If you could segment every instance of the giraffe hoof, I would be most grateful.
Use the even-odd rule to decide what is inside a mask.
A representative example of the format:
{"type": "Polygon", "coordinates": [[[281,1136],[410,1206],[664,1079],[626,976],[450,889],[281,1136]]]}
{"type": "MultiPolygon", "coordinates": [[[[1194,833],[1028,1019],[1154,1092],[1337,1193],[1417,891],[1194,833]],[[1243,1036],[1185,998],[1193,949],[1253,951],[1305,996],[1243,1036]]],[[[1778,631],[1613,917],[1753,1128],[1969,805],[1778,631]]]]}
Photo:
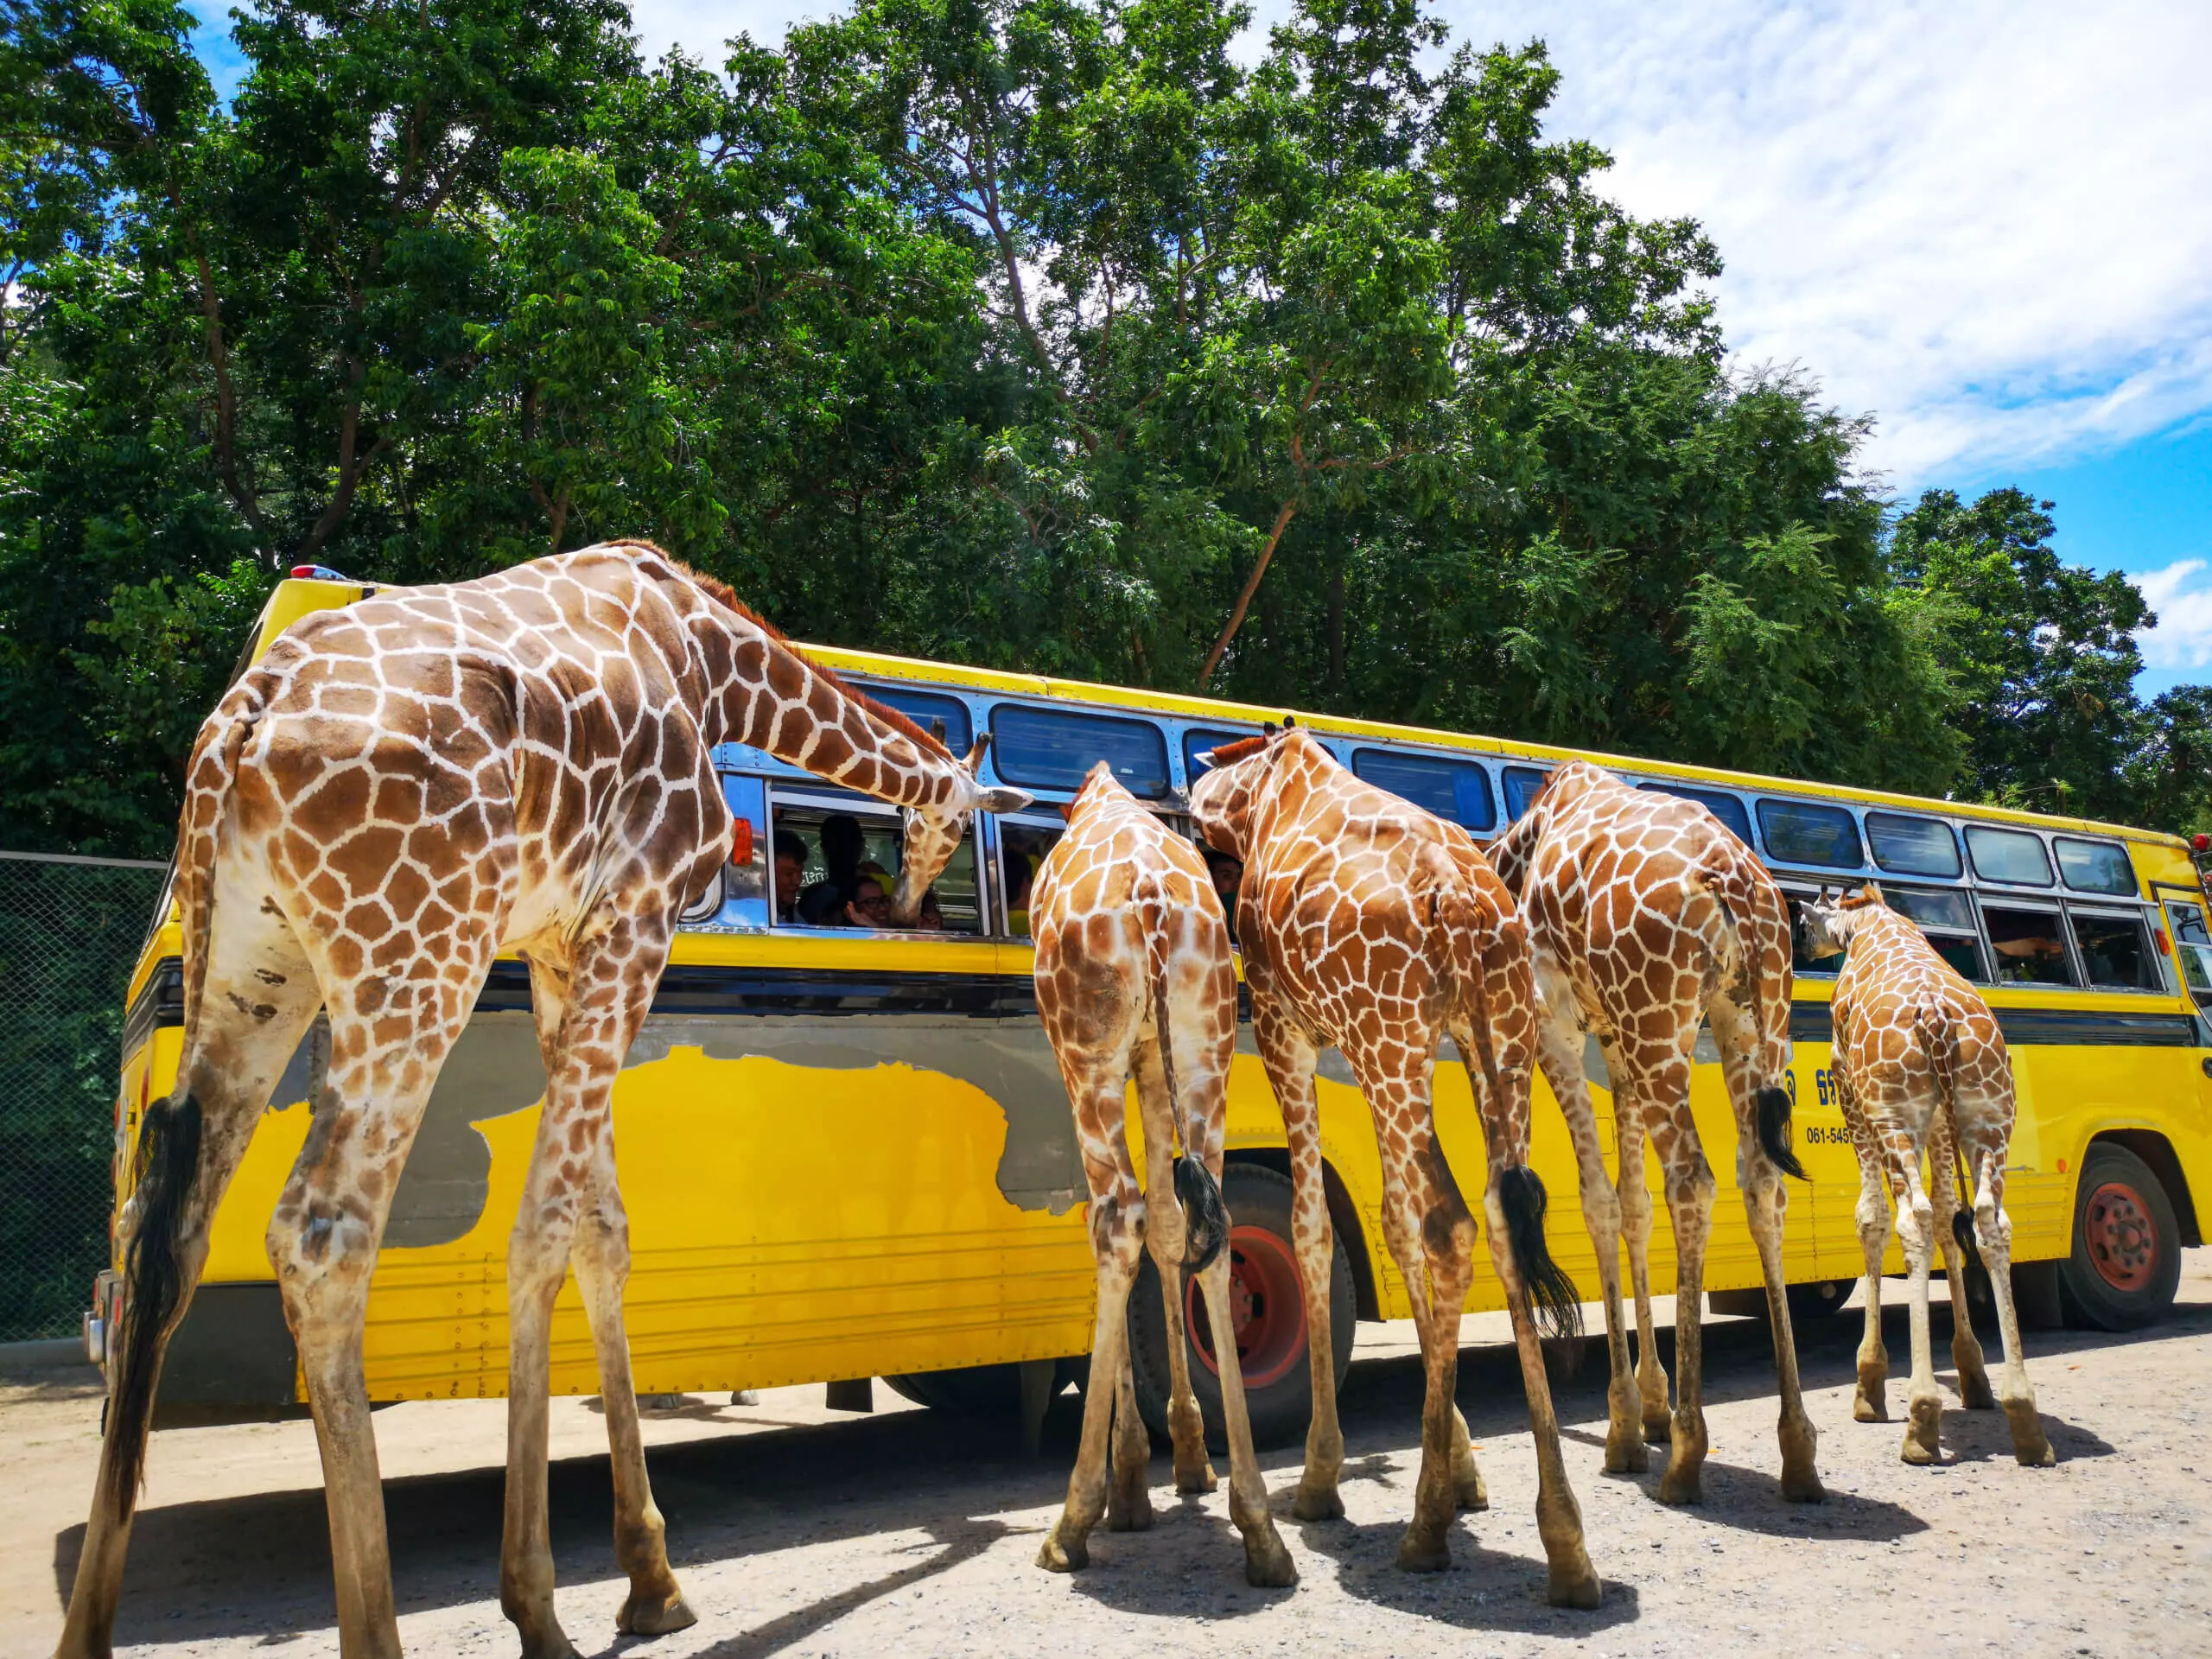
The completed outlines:
{"type": "Polygon", "coordinates": [[[1336,1488],[1309,1489],[1301,1484],[1294,1501],[1291,1511],[1296,1519],[1305,1522],[1318,1522],[1341,1518],[1345,1511],[1340,1494],[1336,1488]]]}
{"type": "Polygon", "coordinates": [[[1057,1528],[1047,1537],[1041,1547],[1037,1560],[1037,1565],[1045,1570],[1060,1573],[1069,1573],[1088,1567],[1089,1561],[1086,1540],[1077,1535],[1063,1541],[1057,1528]]]}
{"type": "Polygon", "coordinates": [[[1643,1433],[1647,1445],[1670,1445],[1672,1435],[1672,1421],[1670,1414],[1656,1417],[1646,1416],[1643,1421],[1643,1433]]]}
{"type": "Polygon", "coordinates": [[[1475,1471],[1465,1477],[1455,1479],[1454,1491],[1456,1507],[1463,1512],[1484,1512],[1488,1510],[1490,1503],[1486,1484],[1479,1471],[1475,1471]]]}
{"type": "Polygon", "coordinates": [[[2018,1463],[2027,1467],[2050,1467],[2056,1463],[2055,1452],[2041,1427],[2040,1421],[2032,1400],[2005,1402],[2018,1463]]]}
{"type": "Polygon", "coordinates": [[[1604,1471],[1610,1474],[1634,1474],[1646,1472],[1649,1465],[1649,1453],[1645,1441],[1633,1427],[1618,1427],[1609,1432],[1605,1452],[1604,1471]]]}
{"type": "Polygon", "coordinates": [[[1924,1445],[1915,1436],[1909,1433],[1903,1444],[1901,1451],[1901,1460],[1907,1465],[1916,1466],[1929,1466],[1940,1463],[1940,1453],[1924,1445]]]}
{"type": "Polygon", "coordinates": [[[1660,1501],[1669,1505],[1689,1505],[1702,1503],[1700,1471],[1694,1465],[1685,1470],[1679,1470],[1670,1467],[1662,1477],[1659,1491],[1660,1501]]]}
{"type": "Polygon", "coordinates": [[[1853,1416],[1856,1421],[1865,1423],[1889,1421],[1884,1394],[1878,1388],[1871,1394],[1862,1386],[1853,1398],[1853,1416]]]}
{"type": "Polygon", "coordinates": [[[1549,1576],[1547,1594],[1548,1602],[1551,1606],[1590,1611],[1599,1608],[1603,1599],[1601,1581],[1586,1559],[1576,1567],[1563,1572],[1554,1569],[1549,1576]]]}
{"type": "Polygon", "coordinates": [[[664,1635],[685,1629],[697,1623],[697,1616],[689,1606],[679,1589],[664,1594],[642,1595],[633,1593],[625,1603],[618,1618],[618,1630],[621,1634],[649,1637],[664,1635]]]}
{"type": "Polygon", "coordinates": [[[548,1634],[537,1636],[535,1639],[525,1636],[522,1644],[523,1659],[582,1659],[576,1649],[557,1626],[548,1634]]]}
{"type": "Polygon", "coordinates": [[[1795,1469],[1785,1467],[1781,1477],[1781,1489],[1785,1500],[1793,1503],[1822,1503],[1826,1497],[1825,1489],[1815,1471],[1810,1468],[1795,1469]]]}
{"type": "Polygon", "coordinates": [[[1450,1565],[1448,1545],[1441,1530],[1431,1532],[1416,1527],[1409,1530],[1401,1542],[1396,1562],[1402,1570],[1415,1574],[1445,1571],[1450,1565]]]}
{"type": "Polygon", "coordinates": [[[1914,1398],[1910,1403],[1908,1428],[1901,1455],[1905,1463],[1916,1466],[1927,1466],[1941,1463],[1939,1431],[1941,1402],[1937,1398],[1923,1395],[1914,1398]]]}
{"type": "Polygon", "coordinates": [[[1209,1463],[1202,1463],[1194,1470],[1181,1470],[1177,1472],[1176,1485],[1179,1494],[1187,1496],[1199,1496],[1211,1493],[1218,1488],[1218,1478],[1209,1463]]]}
{"type": "Polygon", "coordinates": [[[1297,1569],[1285,1546],[1270,1527],[1265,1536],[1248,1543],[1245,1573],[1249,1585],[1263,1588],[1287,1588],[1294,1586],[1300,1580],[1297,1569]]]}
{"type": "Polygon", "coordinates": [[[1998,1408],[1998,1402],[1985,1372],[1961,1370],[1959,1386],[1961,1406],[1969,1410],[1993,1410],[1998,1408]]]}

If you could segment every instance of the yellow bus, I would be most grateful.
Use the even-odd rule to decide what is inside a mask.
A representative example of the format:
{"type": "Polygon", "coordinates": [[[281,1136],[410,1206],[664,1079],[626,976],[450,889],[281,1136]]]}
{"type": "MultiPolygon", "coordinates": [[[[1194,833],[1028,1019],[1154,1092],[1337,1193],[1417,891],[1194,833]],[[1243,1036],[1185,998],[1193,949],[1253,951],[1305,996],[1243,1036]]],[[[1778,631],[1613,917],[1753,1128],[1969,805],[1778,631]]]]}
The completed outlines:
{"type": "MultiPolygon", "coordinates": [[[[746,849],[691,911],[615,1094],[616,1138],[636,1250],[626,1312],[639,1389],[669,1394],[880,1377],[923,1403],[951,1408],[1046,1397],[1089,1351],[1094,1295],[1082,1173],[1066,1102],[1033,1004],[1026,909],[1030,875],[1064,825],[1053,809],[1099,759],[1173,821],[1205,752],[1285,711],[823,648],[816,656],[964,749],[987,730],[996,779],[1035,792],[1034,810],[977,823],[938,888],[933,931],[877,931],[807,900],[824,875],[823,838],[895,868],[895,823],[880,805],[739,747],[715,757],[746,849]]],[[[2180,1247],[2201,1241],[2194,1195],[2212,1186],[2212,924],[2189,849],[2175,837],[2082,821],[1593,754],[1635,784],[1701,801],[1760,854],[1787,891],[1875,879],[1995,1006],[2012,1048],[2020,1107],[2006,1192],[2025,1309],[2112,1328],[2157,1318],[2174,1295],[2180,1247]]],[[[521,963],[499,963],[440,1079],[395,1203],[367,1313],[366,1385],[376,1402],[501,1395],[507,1377],[504,1257],[544,1084],[521,963]]],[[[308,1128],[319,1038],[312,1033],[279,1085],[215,1221],[207,1277],[167,1360],[158,1422],[289,1414],[306,1397],[262,1237],[308,1128]]],[[[1277,1109],[1248,1033],[1240,1042],[1227,1114],[1240,1357],[1258,1430],[1276,1440],[1302,1433],[1309,1399],[1303,1315],[1289,1249],[1287,1163],[1277,1109]]],[[[1808,1310],[1839,1304],[1860,1271],[1855,1160],[1829,1078],[1829,963],[1801,960],[1793,1012],[1795,1132],[1810,1185],[1794,1189],[1785,1248],[1794,1299],[1808,1310]]],[[[1297,717],[1357,772],[1488,837],[1522,810],[1565,749],[1304,714],[1297,717]]],[[[1367,1111],[1338,1056],[1327,1056],[1318,1089],[1336,1240],[1336,1364],[1349,1363],[1354,1321],[1408,1317],[1408,1293],[1380,1237],[1380,1171],[1367,1111]]],[[[171,1088],[180,1049],[179,935],[166,899],[130,983],[115,1129],[117,1192],[128,1193],[140,1115],[171,1088]]],[[[1599,1289],[1563,1121],[1539,1084],[1533,1157],[1553,1194],[1551,1249],[1590,1297],[1599,1289]]],[[[1722,1193],[1706,1275],[1717,1306],[1735,1312],[1760,1278],[1740,1205],[1722,1193]]],[[[1464,1186],[1482,1185],[1484,1144],[1464,1076],[1437,1069],[1439,1132],[1464,1186]]],[[[1732,1119],[1710,1039],[1701,1039],[1693,1104],[1719,1179],[1732,1179],[1732,1119]]],[[[249,661],[297,617],[369,591],[339,580],[291,579],[276,589],[246,651],[249,661]]],[[[1138,1382],[1147,1414],[1164,1422],[1166,1361],[1156,1285],[1131,1300],[1138,1382]]],[[[556,1313],[554,1389],[595,1390],[591,1341],[571,1283],[556,1313]]],[[[1197,1316],[1192,1371],[1217,1422],[1213,1339],[1197,1316]]],[[[104,1276],[86,1333],[97,1351],[115,1291],[104,1276]]],[[[1471,1310],[1503,1305],[1481,1251],[1471,1310]]],[[[1664,1226],[1653,1238],[1654,1271],[1667,1282],[1671,1246],[1664,1226]]]]}

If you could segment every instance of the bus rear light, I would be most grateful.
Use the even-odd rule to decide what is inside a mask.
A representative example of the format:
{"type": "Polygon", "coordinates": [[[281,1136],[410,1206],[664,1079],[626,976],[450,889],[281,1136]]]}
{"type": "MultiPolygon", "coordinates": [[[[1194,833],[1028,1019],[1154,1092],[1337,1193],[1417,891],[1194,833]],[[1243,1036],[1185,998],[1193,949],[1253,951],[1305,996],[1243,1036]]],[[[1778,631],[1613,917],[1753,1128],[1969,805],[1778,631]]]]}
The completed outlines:
{"type": "Polygon", "coordinates": [[[753,859],[754,826],[749,817],[739,817],[734,819],[729,861],[736,865],[750,865],[753,859]]]}

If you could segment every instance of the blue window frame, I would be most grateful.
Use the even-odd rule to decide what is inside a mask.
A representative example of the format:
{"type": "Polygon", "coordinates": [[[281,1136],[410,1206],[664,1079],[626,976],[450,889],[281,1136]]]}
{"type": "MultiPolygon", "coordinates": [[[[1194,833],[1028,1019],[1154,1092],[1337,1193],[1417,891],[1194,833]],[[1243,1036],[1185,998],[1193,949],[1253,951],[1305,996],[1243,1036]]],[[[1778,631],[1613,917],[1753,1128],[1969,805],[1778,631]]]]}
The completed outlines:
{"type": "Polygon", "coordinates": [[[1864,862],[1857,824],[1850,813],[1845,809],[1805,802],[1762,798],[1758,804],[1758,823],[1769,857],[1783,862],[1843,869],[1858,869],[1864,862]]]}
{"type": "Polygon", "coordinates": [[[1962,874],[1963,867],[1957,842],[1949,825],[1936,818],[1869,810],[1865,822],[1873,861],[1883,871],[1954,880],[1962,874]]]}
{"type": "Polygon", "coordinates": [[[931,731],[935,721],[944,721],[945,746],[956,755],[964,755],[972,745],[973,731],[970,713],[966,704],[955,697],[883,683],[856,683],[863,694],[908,716],[925,732],[931,731]]]}
{"type": "Polygon", "coordinates": [[[1198,758],[1212,750],[1243,738],[1259,734],[1255,733],[1200,728],[1191,728],[1183,733],[1181,747],[1188,779],[1194,783],[1210,769],[1198,758]]]}
{"type": "Polygon", "coordinates": [[[1509,766],[1503,769],[1502,779],[1508,820],[1517,820],[1542,790],[1549,777],[1549,770],[1528,766],[1509,766]]]}
{"type": "Polygon", "coordinates": [[[1486,771],[1478,764],[1386,749],[1360,747],[1352,753],[1352,769],[1357,776],[1430,812],[1473,831],[1487,830],[1495,825],[1495,801],[1486,771]]]}
{"type": "Polygon", "coordinates": [[[2026,831],[1999,829],[1985,825],[1968,825],[1964,833],[1975,874],[1980,880],[2046,888],[2055,885],[2049,858],[2040,836],[2026,831]]]}
{"type": "Polygon", "coordinates": [[[2133,897],[2137,892],[2134,873],[2125,849],[2118,844],[2061,836],[2053,838],[2059,868],[2066,886],[2077,891],[2133,897]]]}
{"type": "Polygon", "coordinates": [[[1742,800],[1732,794],[1669,783],[1650,782],[1640,786],[1646,791],[1689,801],[1704,806],[1748,848],[1755,847],[1749,814],[1742,800]]]}
{"type": "Polygon", "coordinates": [[[995,741],[994,761],[1000,777],[1009,783],[1033,788],[1073,792],[1094,765],[1107,760],[1118,781],[1140,798],[1161,798],[1170,791],[1168,753],[1162,731],[1147,721],[1082,712],[1001,703],[991,711],[990,721],[995,741]]]}

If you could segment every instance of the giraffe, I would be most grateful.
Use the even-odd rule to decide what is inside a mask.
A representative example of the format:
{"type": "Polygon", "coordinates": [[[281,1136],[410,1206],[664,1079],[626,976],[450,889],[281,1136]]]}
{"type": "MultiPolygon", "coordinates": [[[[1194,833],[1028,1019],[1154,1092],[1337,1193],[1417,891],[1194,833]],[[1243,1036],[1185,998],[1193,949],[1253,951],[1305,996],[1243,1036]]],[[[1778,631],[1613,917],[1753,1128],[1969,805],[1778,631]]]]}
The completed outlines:
{"type": "MultiPolygon", "coordinates": [[[[1087,1565],[1087,1537],[1104,1510],[1115,1530],[1142,1529],[1151,1523],[1146,1479],[1149,1440],[1136,1411],[1125,1310],[1141,1249],[1151,1249],[1166,1307],[1172,1382],[1170,1419],[1179,1491],[1213,1491],[1198,1405],[1191,1388],[1181,1322],[1184,1266],[1198,1274],[1211,1332],[1231,1332],[1227,1217],[1220,1195],[1228,1076],[1236,1043],[1236,984],[1225,918],[1203,859],[1130,794],[1103,761],[1090,771],[1067,811],[1071,828],[1045,861],[1032,893],[1037,1001],[1071,1102],[1090,1192],[1089,1226],[1098,1270],[1097,1313],[1080,1450],[1064,1508],[1040,1550],[1039,1566],[1063,1572],[1087,1565]],[[1125,1134],[1127,1084],[1136,1081],[1150,1191],[1139,1190],[1125,1134]],[[1115,1435],[1110,1505],[1105,1470],[1109,1417],[1115,1435]]],[[[1230,1516],[1245,1539],[1247,1580],[1262,1587],[1294,1586],[1298,1574],[1268,1514],[1233,1346],[1217,1336],[1230,1462],[1230,1516]]]]}
{"type": "Polygon", "coordinates": [[[1929,1274],[1939,1239],[1936,1216],[1951,1216],[1957,1247],[1944,1250],[1954,1319],[1953,1353],[1963,1402],[1971,1408],[2004,1406],[2018,1463],[2047,1467],[2056,1460],[2040,1422],[2023,1356],[2009,1269],[2010,1220],[2004,1209],[2005,1161],[2015,1117],[2013,1080],[2005,1039],[1989,1006],[1910,920],[1888,906],[1877,884],[1855,893],[1801,906],[1807,950],[1816,957],[1848,950],[1833,993],[1834,1076],[1860,1163],[1861,1189],[1856,1216],[1866,1266],[1866,1329],[1859,1355],[1854,1415],[1860,1421],[1885,1421],[1887,1355],[1880,1337],[1881,1264],[1890,1230],[1882,1178],[1887,1172],[1910,1275],[1912,1366],[1903,1461],[1916,1465],[1938,1462],[1941,1403],[1931,1357],[1929,1274]],[[1977,1239],[1996,1300],[2005,1362],[2003,1390],[1993,1398],[1967,1306],[1963,1268],[1977,1239]],[[1962,1156],[1973,1200],[1971,1210],[1956,1207],[1952,1170],[1962,1156]],[[1928,1154],[1933,1195],[1922,1184],[1923,1153],[1928,1154]]]}
{"type": "Polygon", "coordinates": [[[1698,1502],[1707,1441],[1702,1407],[1701,1326],[1703,1267],[1716,1185],[1689,1108],[1692,1057],[1701,1019],[1709,1021],[1725,1071],[1738,1128],[1738,1180],[1765,1281],[1781,1397],[1782,1491],[1790,1501],[1820,1501],[1815,1432],[1802,1404],[1781,1258],[1786,1175],[1805,1179],[1789,1143],[1790,1098],[1786,1088],[1792,964],[1787,905],[1757,857],[1701,804],[1634,788],[1587,762],[1557,768],[1535,801],[1490,849],[1498,873],[1528,917],[1542,1010],[1537,1037],[1541,1066],[1565,1116],[1578,1158],[1581,1204],[1598,1258],[1605,1301],[1611,1375],[1605,1467],[1611,1473],[1645,1469],[1645,1441],[1672,1441],[1658,1496],[1669,1503],[1698,1502]],[[1658,1154],[1677,1253],[1677,1397],[1669,1423],[1667,1379],[1654,1343],[1648,1261],[1652,1207],[1643,1170],[1646,1136],[1658,1154]],[[1618,1154],[1618,1185],[1608,1182],[1582,1059],[1586,1033],[1598,1039],[1611,1079],[1618,1154]],[[1620,1244],[1626,1237],[1638,1324],[1637,1367],[1632,1388],[1620,1287],[1620,1244]]]}
{"type": "Polygon", "coordinates": [[[203,727],[189,764],[175,871],[184,957],[184,1048],[175,1093],[147,1113],[118,1240],[128,1285],[94,1499],[59,1653],[107,1654],[162,1356],[206,1261],[210,1220],[277,1079],[320,1004],[331,1020],[327,1078],[266,1236],[315,1416],[327,1490],[341,1650],[351,1659],[387,1659],[399,1651],[376,1452],[361,1363],[365,1306],[386,1214],[435,1077],[502,948],[525,957],[548,1087],[509,1250],[510,1408],[500,1599],[529,1659],[574,1654],[555,1617],[546,1486],[549,1326],[555,1296],[573,1264],[594,1343],[611,1446],[617,1555],[631,1582],[619,1628],[654,1634],[690,1624],[646,1478],[620,1306],[630,1250],[610,1126],[613,1084],[664,966],[675,917],[730,853],[734,823],[709,760],[715,744],[741,741],[906,809],[897,909],[911,918],[976,810],[1014,810],[1029,798],[976,783],[982,745],[964,760],[809,662],[721,586],[639,542],[552,556],[467,583],[391,591],[296,623],[233,686],[203,727]]]}
{"type": "Polygon", "coordinates": [[[1550,1259],[1542,1232],[1544,1188],[1528,1164],[1534,1002],[1525,935],[1511,899],[1465,832],[1354,776],[1304,729],[1291,726],[1221,747],[1191,792],[1192,816],[1208,844],[1244,861],[1237,916],[1256,1041],[1283,1114],[1294,1172],[1294,1240],[1306,1306],[1314,1409],[1294,1513],[1306,1521],[1339,1516],[1343,1442],[1335,1406],[1328,1297],[1331,1251],[1313,1077],[1323,1045],[1341,1050],[1369,1102],[1384,1173],[1383,1231],[1414,1301],[1427,1383],[1415,1512],[1397,1557],[1408,1571],[1439,1571],[1448,1564],[1447,1531],[1457,1507],[1486,1508],[1484,1484],[1454,1401],[1459,1324],[1477,1229],[1436,1138],[1431,1094],[1433,1059],[1448,1033],[1465,1065],[1484,1128],[1489,1173],[1484,1199],[1492,1261],[1507,1295],[1538,1454],[1537,1514],[1553,1605],[1595,1607],[1602,1592],[1585,1549],[1580,1510],[1567,1481],[1531,1301],[1562,1334],[1580,1325],[1574,1286],[1550,1259]]]}

